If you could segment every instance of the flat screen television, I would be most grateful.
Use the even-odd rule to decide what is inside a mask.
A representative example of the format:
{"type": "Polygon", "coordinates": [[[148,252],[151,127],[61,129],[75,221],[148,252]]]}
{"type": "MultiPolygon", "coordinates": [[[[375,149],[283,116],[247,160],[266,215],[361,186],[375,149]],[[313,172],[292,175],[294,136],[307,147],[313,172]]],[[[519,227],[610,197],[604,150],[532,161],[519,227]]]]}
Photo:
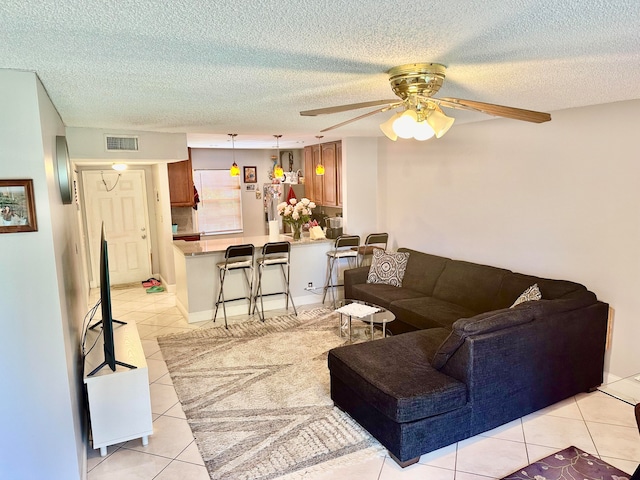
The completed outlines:
{"type": "Polygon", "coordinates": [[[87,376],[92,376],[107,365],[112,371],[116,371],[116,365],[134,369],[137,367],[116,360],[115,351],[113,323],[125,324],[127,323],[113,319],[111,304],[109,272],[108,255],[108,246],[105,235],[105,228],[103,223],[102,227],[100,251],[100,302],[101,306],[102,320],[90,327],[92,329],[102,324],[102,329],[104,357],[104,361],[87,376]]]}

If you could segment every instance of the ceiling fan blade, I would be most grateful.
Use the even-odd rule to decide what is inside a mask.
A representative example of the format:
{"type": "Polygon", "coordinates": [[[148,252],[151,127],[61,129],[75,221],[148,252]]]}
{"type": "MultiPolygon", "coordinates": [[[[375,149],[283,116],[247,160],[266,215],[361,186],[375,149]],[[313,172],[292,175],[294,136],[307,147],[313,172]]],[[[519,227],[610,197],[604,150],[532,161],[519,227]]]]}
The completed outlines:
{"type": "Polygon", "coordinates": [[[536,123],[543,123],[551,120],[551,115],[547,113],[487,103],[469,100],[454,98],[431,98],[431,100],[445,107],[478,111],[492,115],[497,116],[536,123]]]}
{"type": "Polygon", "coordinates": [[[324,132],[338,128],[351,123],[367,117],[393,109],[403,104],[403,102],[395,102],[394,104],[383,107],[351,119],[329,127],[320,131],[324,132]]]}
{"type": "Polygon", "coordinates": [[[325,114],[329,114],[342,112],[357,109],[371,107],[380,105],[385,104],[396,103],[398,100],[393,99],[391,100],[381,100],[365,102],[325,108],[303,111],[299,112],[301,116],[315,116],[325,114]]]}

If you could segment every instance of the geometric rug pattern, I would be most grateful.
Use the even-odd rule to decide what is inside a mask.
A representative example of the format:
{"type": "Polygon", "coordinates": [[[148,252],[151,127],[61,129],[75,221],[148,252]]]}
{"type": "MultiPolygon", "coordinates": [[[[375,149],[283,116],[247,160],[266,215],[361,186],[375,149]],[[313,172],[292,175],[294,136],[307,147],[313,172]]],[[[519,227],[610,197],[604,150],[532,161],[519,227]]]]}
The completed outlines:
{"type": "Polygon", "coordinates": [[[504,480],[625,480],[629,480],[629,475],[601,460],[581,450],[574,445],[540,460],[501,479],[504,480]]]}
{"type": "MultiPolygon", "coordinates": [[[[188,333],[163,336],[157,339],[176,391],[211,479],[270,479],[287,475],[295,477],[318,468],[326,469],[377,452],[384,456],[384,450],[374,438],[347,415],[333,406],[330,395],[327,353],[330,349],[345,343],[348,338],[339,336],[338,315],[325,307],[300,312],[298,316],[286,315],[261,321],[252,321],[229,326],[195,330],[188,333]]],[[[368,329],[354,329],[352,341],[362,341],[368,329]]]]}

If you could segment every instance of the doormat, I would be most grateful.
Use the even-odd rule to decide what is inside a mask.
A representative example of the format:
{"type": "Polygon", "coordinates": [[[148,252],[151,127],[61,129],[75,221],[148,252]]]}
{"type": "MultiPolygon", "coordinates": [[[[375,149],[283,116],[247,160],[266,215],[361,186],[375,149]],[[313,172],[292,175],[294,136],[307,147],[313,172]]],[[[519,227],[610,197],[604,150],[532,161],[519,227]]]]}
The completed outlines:
{"type": "Polygon", "coordinates": [[[577,480],[629,480],[631,476],[588,453],[585,452],[574,446],[572,446],[548,456],[514,472],[501,480],[577,480]]]}

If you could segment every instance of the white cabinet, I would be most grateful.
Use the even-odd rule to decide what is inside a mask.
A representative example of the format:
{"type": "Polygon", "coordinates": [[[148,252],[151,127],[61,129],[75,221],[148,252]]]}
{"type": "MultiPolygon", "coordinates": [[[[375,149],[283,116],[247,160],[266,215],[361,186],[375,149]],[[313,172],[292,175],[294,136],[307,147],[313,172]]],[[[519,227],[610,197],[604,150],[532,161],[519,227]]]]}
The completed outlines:
{"type": "MultiPolygon", "coordinates": [[[[116,360],[138,367],[134,369],[117,366],[114,372],[107,365],[91,377],[85,376],[84,380],[87,390],[93,444],[93,448],[99,449],[102,456],[107,454],[107,446],[141,437],[143,446],[148,444],[148,436],[153,433],[148,371],[146,361],[135,322],[132,321],[125,325],[114,324],[114,339],[116,360]]],[[[99,337],[95,346],[85,359],[85,373],[90,372],[104,360],[102,337],[99,337]]],[[[100,332],[100,327],[88,332],[86,344],[91,346],[100,332]]]]}

